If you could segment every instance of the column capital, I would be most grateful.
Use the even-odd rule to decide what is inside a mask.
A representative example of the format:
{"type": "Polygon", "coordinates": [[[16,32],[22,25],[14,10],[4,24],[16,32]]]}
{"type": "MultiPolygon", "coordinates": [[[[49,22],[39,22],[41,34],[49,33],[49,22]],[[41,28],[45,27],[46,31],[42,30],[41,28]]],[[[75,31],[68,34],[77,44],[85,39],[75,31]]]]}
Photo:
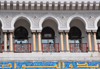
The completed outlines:
{"type": "Polygon", "coordinates": [[[85,32],[90,33],[91,33],[91,30],[89,30],[85,32]]]}
{"type": "Polygon", "coordinates": [[[9,31],[7,30],[3,30],[3,33],[7,33],[9,31]]]}
{"type": "Polygon", "coordinates": [[[69,33],[69,31],[67,30],[65,30],[65,33],[69,33]]]}
{"type": "Polygon", "coordinates": [[[3,33],[13,33],[13,30],[3,30],[3,33]]]}
{"type": "Polygon", "coordinates": [[[36,33],[36,30],[30,32],[33,33],[31,34],[36,33]]]}
{"type": "Polygon", "coordinates": [[[92,33],[96,33],[98,31],[96,30],[92,30],[92,33]]]}
{"type": "Polygon", "coordinates": [[[14,31],[13,30],[9,30],[9,33],[13,33],[14,31]]]}
{"type": "Polygon", "coordinates": [[[60,29],[59,34],[64,33],[64,32],[65,31],[61,30],[60,29]]]}
{"type": "Polygon", "coordinates": [[[87,34],[92,33],[92,31],[86,31],[87,34]]]}
{"type": "Polygon", "coordinates": [[[41,33],[41,30],[37,30],[37,33],[41,33]]]}

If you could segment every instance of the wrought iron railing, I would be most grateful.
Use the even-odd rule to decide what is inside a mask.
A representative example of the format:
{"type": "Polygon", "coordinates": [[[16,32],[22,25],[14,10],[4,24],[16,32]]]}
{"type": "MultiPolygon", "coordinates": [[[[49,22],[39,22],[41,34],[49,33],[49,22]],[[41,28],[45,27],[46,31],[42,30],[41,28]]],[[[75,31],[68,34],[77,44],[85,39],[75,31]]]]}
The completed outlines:
{"type": "Polygon", "coordinates": [[[31,52],[31,43],[20,43],[18,44],[14,44],[14,52],[17,53],[27,53],[31,52]]]}
{"type": "Polygon", "coordinates": [[[45,52],[59,52],[59,43],[42,43],[42,51],[45,52]]]}
{"type": "Polygon", "coordinates": [[[3,43],[0,43],[0,53],[4,52],[3,51],[3,43]]]}
{"type": "Polygon", "coordinates": [[[98,52],[100,52],[100,43],[98,43],[98,52]]]}
{"type": "Polygon", "coordinates": [[[88,52],[87,45],[87,43],[70,43],[70,52],[88,52]]]}

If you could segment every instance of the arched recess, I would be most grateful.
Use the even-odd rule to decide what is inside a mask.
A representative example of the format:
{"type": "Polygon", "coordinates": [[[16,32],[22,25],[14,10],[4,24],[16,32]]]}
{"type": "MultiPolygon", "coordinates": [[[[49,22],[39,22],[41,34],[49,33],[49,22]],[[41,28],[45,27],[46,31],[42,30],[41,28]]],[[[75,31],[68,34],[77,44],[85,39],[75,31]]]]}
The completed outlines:
{"type": "Polygon", "coordinates": [[[28,33],[27,29],[22,26],[20,26],[16,28],[14,32],[15,38],[16,39],[28,39],[28,33]]]}
{"type": "Polygon", "coordinates": [[[44,23],[40,23],[42,24],[42,28],[40,29],[43,29],[41,34],[42,34],[41,42],[42,44],[42,48],[43,52],[55,52],[59,50],[59,46],[60,40],[59,41],[60,37],[58,31],[58,24],[55,20],[50,17],[46,18],[43,22],[44,23]],[[44,33],[44,34],[43,35],[43,33],[44,33]],[[45,45],[46,44],[48,45],[45,45]]]}
{"type": "Polygon", "coordinates": [[[2,27],[4,27],[4,23],[2,19],[0,17],[0,51],[1,53],[4,48],[4,44],[2,48],[1,44],[4,43],[4,36],[3,32],[4,28],[2,27]]]}
{"type": "Polygon", "coordinates": [[[28,21],[29,25],[30,23],[30,28],[32,31],[32,23],[31,19],[27,16],[23,15],[18,15],[12,19],[11,24],[12,29],[14,30],[14,25],[16,21],[20,19],[24,19],[24,20],[28,21]]]}
{"type": "MultiPolygon", "coordinates": [[[[14,38],[14,43],[20,43],[18,42],[22,43],[20,42],[26,43],[32,43],[32,38],[29,37],[32,37],[30,26],[32,25],[30,23],[26,18],[21,17],[17,18],[16,22],[14,24],[14,32],[17,30],[15,29],[18,29],[24,31],[25,31],[26,28],[28,35],[27,37],[23,39],[23,36],[22,38],[20,34],[20,38],[16,38],[15,35],[15,32],[14,35],[13,34],[14,38]],[[22,30],[22,29],[23,29],[24,30],[22,30]],[[27,42],[25,42],[25,41],[26,41],[27,42]]],[[[24,32],[21,34],[26,34],[24,32]]],[[[20,30],[19,33],[21,33],[20,30]]]]}
{"type": "MultiPolygon", "coordinates": [[[[97,43],[100,43],[100,17],[97,17],[95,21],[95,26],[97,31],[96,34],[96,39],[97,43]]],[[[99,48],[98,46],[97,48],[99,48]]]]}
{"type": "Polygon", "coordinates": [[[69,24],[70,29],[69,33],[69,37],[70,49],[71,52],[86,52],[87,50],[87,41],[88,43],[87,39],[88,41],[87,37],[88,39],[86,31],[87,29],[86,30],[86,25],[85,21],[78,17],[74,17],[73,20],[72,18],[69,24]],[[73,47],[74,47],[74,48],[73,49],[73,47]],[[84,48],[84,49],[83,50],[83,48],[84,48]]]}
{"type": "Polygon", "coordinates": [[[58,26],[58,30],[60,30],[60,22],[59,21],[55,16],[51,15],[45,15],[47,16],[43,16],[40,20],[39,23],[39,27],[41,31],[42,29],[42,25],[45,20],[50,19],[56,22],[58,26]]]}
{"type": "Polygon", "coordinates": [[[47,26],[48,27],[43,28],[41,35],[42,33],[42,39],[54,39],[55,37],[55,33],[53,29],[51,27],[47,26]]]}
{"type": "Polygon", "coordinates": [[[79,15],[74,15],[70,17],[69,18],[67,22],[67,27],[69,31],[70,27],[70,24],[72,20],[77,19],[81,20],[84,24],[85,25],[85,29],[88,30],[88,24],[85,18],[79,15]]]}
{"type": "Polygon", "coordinates": [[[4,29],[4,23],[2,19],[0,17],[0,22],[2,26],[3,27],[1,27],[3,31],[4,29]]]}
{"type": "Polygon", "coordinates": [[[81,31],[78,27],[74,26],[72,27],[71,28],[69,32],[69,39],[81,39],[81,35],[82,35],[81,31]]]}

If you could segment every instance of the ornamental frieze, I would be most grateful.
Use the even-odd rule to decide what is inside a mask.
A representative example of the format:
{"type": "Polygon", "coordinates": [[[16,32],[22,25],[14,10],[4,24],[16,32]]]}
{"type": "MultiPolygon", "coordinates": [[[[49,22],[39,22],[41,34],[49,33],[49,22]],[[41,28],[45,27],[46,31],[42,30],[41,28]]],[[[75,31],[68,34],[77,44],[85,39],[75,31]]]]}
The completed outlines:
{"type": "MultiPolygon", "coordinates": [[[[83,12],[76,12],[78,13],[74,12],[68,12],[70,11],[66,12],[68,11],[64,12],[66,11],[59,12],[61,11],[57,11],[51,12],[51,10],[49,14],[47,11],[41,12],[39,11],[35,12],[37,11],[29,12],[23,12],[25,11],[22,12],[18,11],[20,12],[13,11],[15,12],[10,11],[12,12],[0,12],[0,19],[2,19],[4,25],[3,28],[12,28],[12,24],[11,23],[14,18],[20,16],[22,16],[24,19],[24,16],[28,18],[25,19],[29,18],[32,24],[32,26],[30,26],[34,29],[35,28],[40,28],[40,25],[39,24],[41,19],[43,19],[46,15],[47,19],[50,15],[51,19],[53,16],[54,21],[55,19],[58,20],[60,28],[65,28],[66,30],[68,26],[67,23],[70,18],[74,18],[72,20],[75,18],[77,18],[77,15],[79,19],[82,20],[81,17],[84,19],[83,22],[84,22],[85,19],[87,22],[87,28],[93,28],[91,29],[95,28],[96,25],[94,24],[96,19],[99,15],[100,13],[98,12],[85,12],[87,11],[83,12]]],[[[21,17],[17,18],[19,19],[21,17]]],[[[45,17],[44,21],[46,19],[45,17]]]]}

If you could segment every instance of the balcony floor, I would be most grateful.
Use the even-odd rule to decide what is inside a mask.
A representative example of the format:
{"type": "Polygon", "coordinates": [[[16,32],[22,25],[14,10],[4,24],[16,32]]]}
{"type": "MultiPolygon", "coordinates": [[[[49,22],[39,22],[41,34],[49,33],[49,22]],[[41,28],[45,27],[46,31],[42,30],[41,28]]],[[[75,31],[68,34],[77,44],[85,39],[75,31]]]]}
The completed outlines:
{"type": "Polygon", "coordinates": [[[17,53],[7,52],[3,52],[5,53],[0,53],[0,61],[100,61],[100,53],[99,52],[95,52],[81,53],[73,53],[67,52],[53,53],[44,53],[40,52],[26,53],[17,53]]]}

